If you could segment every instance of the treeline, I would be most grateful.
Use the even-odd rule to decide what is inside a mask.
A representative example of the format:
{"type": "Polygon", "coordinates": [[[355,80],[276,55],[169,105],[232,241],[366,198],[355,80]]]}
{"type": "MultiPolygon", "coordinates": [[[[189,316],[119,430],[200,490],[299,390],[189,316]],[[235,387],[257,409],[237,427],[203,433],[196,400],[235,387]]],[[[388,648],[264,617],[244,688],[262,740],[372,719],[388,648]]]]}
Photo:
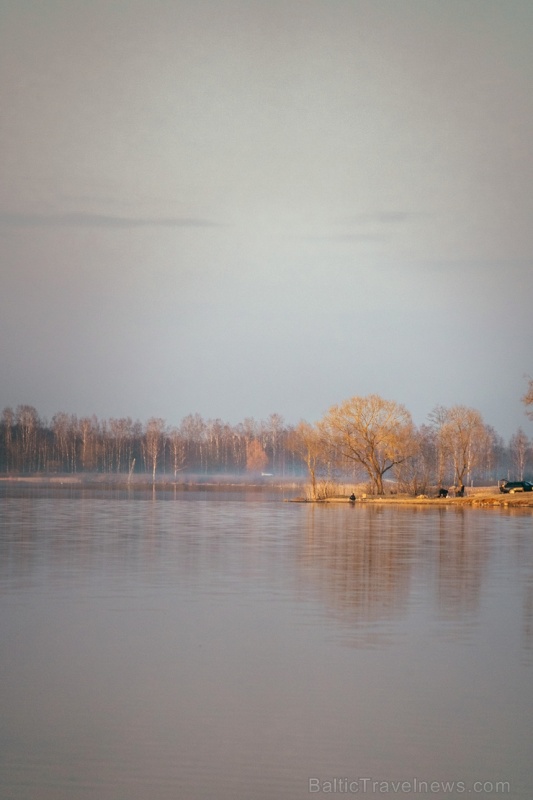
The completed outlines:
{"type": "Polygon", "coordinates": [[[186,416],[179,426],[168,426],[162,418],[151,418],[145,424],[127,417],[98,420],[96,416],[80,417],[62,412],[55,414],[49,422],[41,418],[34,406],[20,405],[16,409],[4,408],[0,422],[0,472],[13,474],[98,472],[103,473],[142,473],[178,476],[180,472],[197,473],[258,473],[266,471],[281,475],[302,473],[302,461],[287,445],[290,429],[279,414],[272,414],[265,422],[248,419],[234,426],[219,419],[206,421],[198,414],[186,416]]]}
{"type": "Polygon", "coordinates": [[[178,480],[184,475],[267,473],[280,477],[301,477],[308,474],[312,481],[343,477],[355,482],[369,481],[370,490],[379,493],[387,490],[384,481],[393,478],[405,492],[426,492],[430,486],[458,483],[493,484],[500,478],[522,479],[531,474],[533,463],[532,443],[520,428],[506,444],[491,426],[486,425],[477,411],[460,406],[434,409],[427,424],[416,427],[404,407],[373,395],[366,398],[355,397],[331,409],[318,424],[299,423],[295,426],[287,424],[279,414],[271,414],[267,420],[259,421],[249,418],[234,426],[217,418],[205,420],[198,414],[186,416],[178,426],[169,426],[161,418],[152,418],[144,423],[128,418],[99,419],[58,412],[49,422],[41,418],[34,406],[20,405],[16,409],[4,408],[0,420],[0,472],[7,475],[92,473],[117,474],[149,474],[154,481],[159,474],[178,480]]]}

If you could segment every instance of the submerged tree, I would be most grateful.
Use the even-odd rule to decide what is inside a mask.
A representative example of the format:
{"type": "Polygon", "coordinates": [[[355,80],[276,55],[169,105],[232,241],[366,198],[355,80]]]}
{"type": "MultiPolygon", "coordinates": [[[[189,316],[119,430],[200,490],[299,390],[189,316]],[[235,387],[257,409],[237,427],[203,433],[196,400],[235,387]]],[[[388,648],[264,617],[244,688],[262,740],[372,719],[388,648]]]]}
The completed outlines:
{"type": "Polygon", "coordinates": [[[378,494],[384,494],[383,476],[396,465],[400,464],[415,452],[414,428],[410,413],[403,405],[385,400],[376,394],[365,397],[354,397],[330,409],[320,424],[320,428],[331,449],[335,451],[344,463],[354,463],[362,466],[369,476],[374,491],[378,494]]]}

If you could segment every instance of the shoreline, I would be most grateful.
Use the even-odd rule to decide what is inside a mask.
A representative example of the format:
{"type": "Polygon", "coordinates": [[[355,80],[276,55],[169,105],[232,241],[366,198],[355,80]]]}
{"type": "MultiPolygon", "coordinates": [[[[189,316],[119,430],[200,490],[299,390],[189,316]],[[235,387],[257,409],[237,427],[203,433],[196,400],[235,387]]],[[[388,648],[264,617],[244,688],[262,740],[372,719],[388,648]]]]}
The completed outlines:
{"type": "MultiPolygon", "coordinates": [[[[176,491],[185,493],[191,491],[269,491],[274,492],[301,491],[305,481],[287,478],[260,477],[222,476],[192,476],[188,479],[175,479],[160,475],[154,483],[143,476],[134,476],[129,481],[127,475],[71,475],[0,475],[0,487],[24,487],[112,491],[176,491]]],[[[510,494],[502,494],[497,489],[481,488],[461,497],[448,497],[444,498],[423,496],[411,497],[407,495],[359,496],[353,502],[345,495],[313,500],[301,496],[285,500],[284,502],[318,504],[385,505],[434,507],[515,508],[533,509],[533,492],[522,492],[510,494]]]]}
{"type": "Polygon", "coordinates": [[[348,497],[334,497],[316,500],[309,500],[305,498],[298,498],[288,502],[318,504],[344,504],[349,503],[355,506],[360,505],[410,505],[432,507],[450,506],[461,507],[509,508],[520,508],[533,509],[533,492],[523,492],[511,494],[481,492],[461,497],[434,498],[426,497],[370,496],[358,498],[354,501],[350,501],[348,497]]]}

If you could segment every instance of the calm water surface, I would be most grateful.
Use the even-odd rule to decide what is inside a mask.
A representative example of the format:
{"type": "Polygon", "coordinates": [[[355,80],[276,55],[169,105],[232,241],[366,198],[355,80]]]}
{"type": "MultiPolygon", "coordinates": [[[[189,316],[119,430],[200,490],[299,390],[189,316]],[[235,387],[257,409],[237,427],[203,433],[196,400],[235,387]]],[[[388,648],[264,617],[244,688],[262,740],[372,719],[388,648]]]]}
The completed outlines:
{"type": "Polygon", "coordinates": [[[5,800],[281,800],[339,795],[375,797],[509,797],[530,800],[533,795],[533,514],[471,509],[300,505],[263,495],[219,494],[153,495],[23,493],[0,496],[0,797],[5,800]]]}

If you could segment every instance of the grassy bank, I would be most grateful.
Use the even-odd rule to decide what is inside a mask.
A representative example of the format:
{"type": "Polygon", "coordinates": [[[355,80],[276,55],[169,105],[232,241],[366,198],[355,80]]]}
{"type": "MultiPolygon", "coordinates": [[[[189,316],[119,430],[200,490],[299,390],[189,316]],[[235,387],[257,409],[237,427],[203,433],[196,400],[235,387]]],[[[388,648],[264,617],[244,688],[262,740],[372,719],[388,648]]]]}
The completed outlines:
{"type": "Polygon", "coordinates": [[[369,492],[368,484],[359,483],[350,485],[331,481],[319,481],[314,488],[314,494],[312,485],[307,483],[302,494],[295,502],[328,503],[345,503],[350,502],[350,495],[355,494],[356,498],[355,503],[362,504],[387,505],[385,504],[428,506],[507,507],[514,507],[533,508],[533,492],[519,492],[511,494],[500,493],[499,485],[482,486],[466,488],[464,497],[455,497],[452,493],[446,497],[438,497],[438,489],[434,486],[428,493],[416,496],[395,491],[392,485],[389,493],[382,495],[374,495],[369,492]]]}
{"type": "MultiPolygon", "coordinates": [[[[388,495],[384,496],[358,495],[355,504],[387,505],[446,506],[464,507],[525,508],[533,508],[533,493],[501,494],[498,489],[481,488],[468,490],[464,497],[449,497],[443,498],[422,496],[416,497],[411,497],[407,495],[388,495]]],[[[296,502],[335,503],[349,503],[349,496],[343,494],[313,501],[302,497],[296,502]]]]}

